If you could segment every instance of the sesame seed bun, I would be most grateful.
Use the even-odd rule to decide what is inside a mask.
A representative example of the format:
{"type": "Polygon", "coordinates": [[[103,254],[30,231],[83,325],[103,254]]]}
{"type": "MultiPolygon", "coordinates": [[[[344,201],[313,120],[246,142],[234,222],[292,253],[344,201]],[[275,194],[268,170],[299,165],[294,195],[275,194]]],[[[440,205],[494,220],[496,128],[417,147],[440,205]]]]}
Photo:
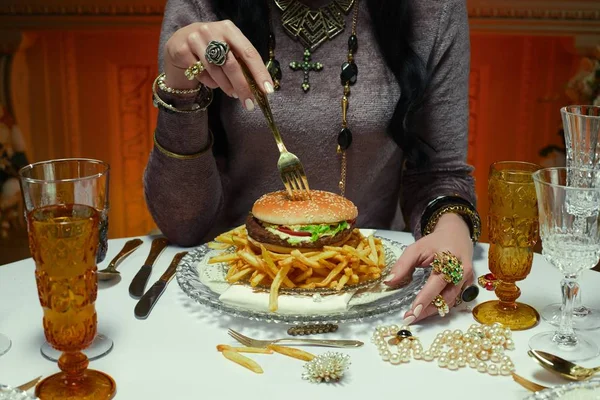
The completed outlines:
{"type": "Polygon", "coordinates": [[[334,224],[342,221],[353,220],[358,216],[358,211],[355,205],[349,200],[341,196],[330,192],[315,190],[311,190],[311,200],[298,200],[294,201],[289,198],[287,192],[283,191],[272,192],[264,195],[256,201],[252,209],[252,214],[260,220],[271,224],[282,225],[334,224]]]}

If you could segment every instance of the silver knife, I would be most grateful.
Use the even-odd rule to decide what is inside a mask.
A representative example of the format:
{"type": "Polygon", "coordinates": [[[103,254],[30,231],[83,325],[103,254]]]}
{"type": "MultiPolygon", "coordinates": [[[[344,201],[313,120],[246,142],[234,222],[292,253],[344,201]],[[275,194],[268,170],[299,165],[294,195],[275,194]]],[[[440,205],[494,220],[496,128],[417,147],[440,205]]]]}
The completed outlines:
{"type": "Polygon", "coordinates": [[[157,282],[154,283],[151,287],[139,300],[134,310],[134,313],[137,318],[144,319],[148,317],[152,309],[174,275],[177,267],[182,258],[188,253],[186,252],[181,252],[176,254],[171,263],[167,269],[157,282]]]}
{"type": "Polygon", "coordinates": [[[145,287],[152,270],[152,265],[165,248],[169,245],[169,241],[165,238],[158,238],[153,240],[150,252],[144,264],[137,273],[133,279],[129,287],[129,292],[132,297],[139,298],[143,295],[145,287]]]}

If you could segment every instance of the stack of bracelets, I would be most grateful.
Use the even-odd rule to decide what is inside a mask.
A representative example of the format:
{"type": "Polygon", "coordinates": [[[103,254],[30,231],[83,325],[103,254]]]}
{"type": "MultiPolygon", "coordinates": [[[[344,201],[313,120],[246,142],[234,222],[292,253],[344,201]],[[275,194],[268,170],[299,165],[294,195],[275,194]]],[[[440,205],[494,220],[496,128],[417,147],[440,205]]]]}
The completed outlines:
{"type": "MultiPolygon", "coordinates": [[[[153,96],[153,103],[155,107],[159,107],[170,113],[174,113],[187,114],[205,111],[212,102],[213,98],[213,94],[211,89],[200,83],[196,88],[190,89],[175,89],[168,87],[165,83],[165,74],[161,73],[154,81],[152,86],[153,96]],[[183,101],[181,102],[189,105],[185,108],[176,108],[160,97],[159,92],[167,96],[176,96],[183,101]]],[[[162,153],[171,158],[185,160],[197,158],[213,147],[213,141],[212,132],[209,132],[210,136],[207,148],[195,154],[185,155],[174,153],[164,148],[157,140],[155,132],[154,139],[155,147],[162,153]]]]}
{"type": "Polygon", "coordinates": [[[161,73],[155,80],[152,87],[153,93],[153,98],[155,107],[160,107],[170,112],[177,113],[190,113],[202,111],[205,111],[212,102],[213,98],[212,90],[200,83],[197,88],[191,89],[173,89],[165,85],[165,74],[161,73]],[[183,98],[192,98],[195,102],[188,108],[184,109],[180,108],[176,108],[163,100],[158,94],[159,90],[166,93],[181,96],[186,96],[183,98]]]}
{"type": "Polygon", "coordinates": [[[425,236],[432,233],[441,216],[447,213],[454,213],[460,215],[465,221],[469,227],[471,239],[475,245],[481,234],[481,222],[480,217],[476,209],[470,202],[459,196],[440,196],[431,201],[427,206],[421,218],[421,235],[425,236]]]}

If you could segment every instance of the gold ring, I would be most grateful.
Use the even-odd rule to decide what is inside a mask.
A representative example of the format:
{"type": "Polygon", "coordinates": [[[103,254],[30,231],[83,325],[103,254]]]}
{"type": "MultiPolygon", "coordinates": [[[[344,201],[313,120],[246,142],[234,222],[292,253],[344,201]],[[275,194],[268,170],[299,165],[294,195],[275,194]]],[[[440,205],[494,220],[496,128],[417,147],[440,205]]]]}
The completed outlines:
{"type": "Polygon", "coordinates": [[[445,281],[452,284],[457,285],[463,280],[463,269],[462,264],[458,258],[448,251],[446,251],[439,254],[435,253],[433,262],[431,264],[434,272],[440,274],[445,281]]]}
{"type": "Polygon", "coordinates": [[[432,303],[437,309],[440,316],[440,317],[444,317],[445,315],[449,313],[449,308],[446,302],[442,296],[441,295],[437,295],[432,302],[432,303]]]}
{"type": "Polygon", "coordinates": [[[478,281],[479,285],[489,291],[494,291],[498,283],[498,281],[496,277],[491,273],[486,274],[478,277],[478,281]]]}
{"type": "Polygon", "coordinates": [[[458,306],[463,303],[463,301],[460,293],[456,298],[455,301],[454,306],[458,306]]]}
{"type": "Polygon", "coordinates": [[[204,64],[200,61],[198,61],[189,67],[185,70],[185,75],[189,81],[193,80],[202,73],[205,69],[204,64]]]}

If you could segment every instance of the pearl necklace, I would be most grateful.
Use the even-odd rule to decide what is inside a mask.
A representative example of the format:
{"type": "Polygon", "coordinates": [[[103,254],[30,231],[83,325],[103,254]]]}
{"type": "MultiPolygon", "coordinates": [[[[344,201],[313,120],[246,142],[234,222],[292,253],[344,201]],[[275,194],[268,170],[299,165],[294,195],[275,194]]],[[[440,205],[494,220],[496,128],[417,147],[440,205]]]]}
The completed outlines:
{"type": "Polygon", "coordinates": [[[405,326],[400,327],[396,325],[377,327],[371,340],[377,348],[383,361],[396,365],[410,362],[411,358],[430,362],[436,359],[440,368],[455,370],[468,366],[482,373],[487,373],[493,376],[501,375],[506,376],[511,374],[515,367],[510,357],[504,354],[504,350],[514,350],[515,346],[512,336],[512,331],[508,328],[504,328],[499,322],[492,325],[484,325],[472,324],[465,334],[462,330],[451,331],[447,330],[437,335],[429,349],[424,351],[421,341],[410,333],[409,327],[405,326]],[[405,339],[395,340],[386,340],[387,337],[400,337],[405,339]],[[395,346],[398,351],[393,351],[395,346]]]}

